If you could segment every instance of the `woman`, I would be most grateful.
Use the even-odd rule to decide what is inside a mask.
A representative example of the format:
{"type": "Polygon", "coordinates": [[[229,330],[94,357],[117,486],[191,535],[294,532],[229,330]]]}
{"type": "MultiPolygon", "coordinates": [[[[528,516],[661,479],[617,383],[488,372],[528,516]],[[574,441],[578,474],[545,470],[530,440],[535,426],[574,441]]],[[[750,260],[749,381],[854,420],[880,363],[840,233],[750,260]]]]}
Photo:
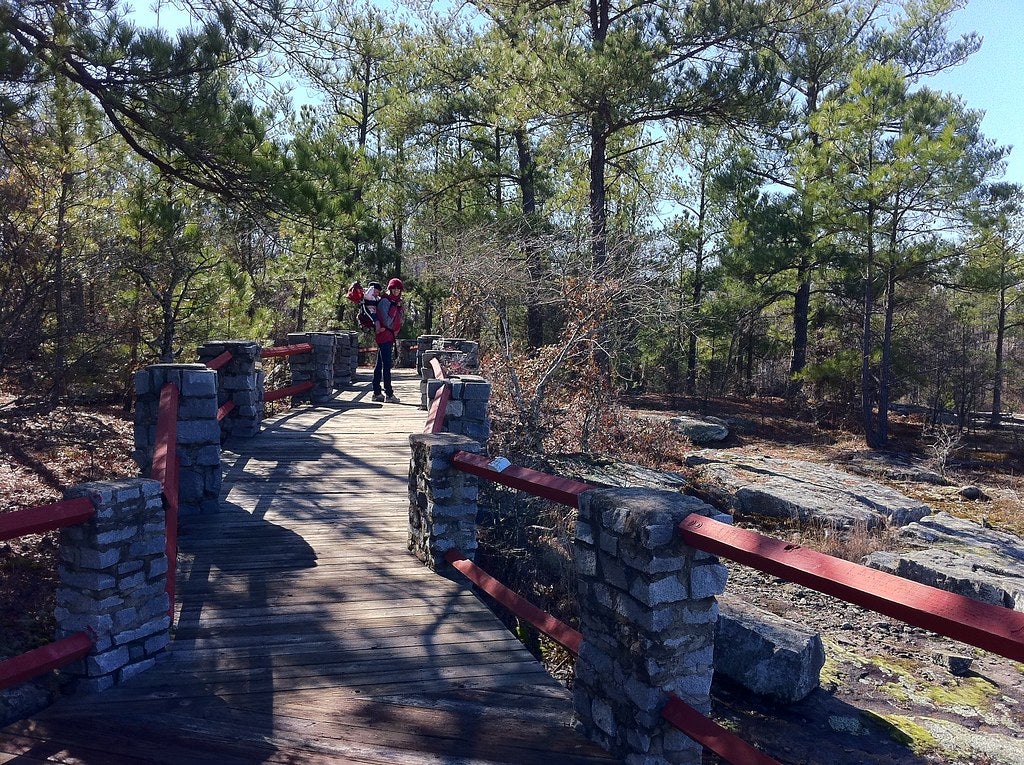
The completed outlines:
{"type": "Polygon", "coordinates": [[[400,302],[404,286],[400,278],[393,278],[388,282],[386,291],[378,304],[375,323],[375,337],[378,349],[373,379],[373,393],[372,400],[376,402],[400,403],[400,399],[394,395],[391,378],[391,366],[394,343],[400,330],[404,316],[404,308],[400,302]]]}

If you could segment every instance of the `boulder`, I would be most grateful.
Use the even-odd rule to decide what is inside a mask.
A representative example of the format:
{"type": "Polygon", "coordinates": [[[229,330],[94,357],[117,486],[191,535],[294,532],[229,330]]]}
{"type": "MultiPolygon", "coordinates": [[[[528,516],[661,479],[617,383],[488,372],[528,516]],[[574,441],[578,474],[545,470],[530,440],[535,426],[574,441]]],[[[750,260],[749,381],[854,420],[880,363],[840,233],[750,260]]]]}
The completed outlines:
{"type": "Polygon", "coordinates": [[[927,548],[902,553],[874,552],[863,560],[865,565],[984,602],[1024,612],[1024,540],[1013,534],[996,530],[946,513],[938,513],[899,529],[900,540],[927,548]]]}
{"type": "Polygon", "coordinates": [[[984,492],[983,490],[976,486],[969,485],[961,488],[958,493],[960,497],[966,500],[975,501],[979,500],[986,501],[990,499],[984,492]]]}
{"type": "Polygon", "coordinates": [[[825,651],[819,635],[793,622],[726,594],[719,597],[720,616],[716,628],[714,664],[716,671],[754,693],[785,703],[794,703],[804,698],[819,686],[820,672],[825,660],[825,651]]]}
{"type": "Polygon", "coordinates": [[[784,460],[729,451],[702,450],[687,457],[687,464],[695,469],[694,488],[711,503],[727,509],[739,518],[757,516],[815,522],[841,529],[847,529],[860,525],[870,529],[886,523],[900,527],[931,514],[929,506],[874,481],[833,468],[797,460],[784,460]]]}
{"type": "Polygon", "coordinates": [[[687,438],[695,445],[704,445],[716,443],[726,440],[730,434],[728,423],[724,420],[714,417],[697,417],[684,415],[670,418],[667,422],[671,428],[681,435],[687,438]]]}

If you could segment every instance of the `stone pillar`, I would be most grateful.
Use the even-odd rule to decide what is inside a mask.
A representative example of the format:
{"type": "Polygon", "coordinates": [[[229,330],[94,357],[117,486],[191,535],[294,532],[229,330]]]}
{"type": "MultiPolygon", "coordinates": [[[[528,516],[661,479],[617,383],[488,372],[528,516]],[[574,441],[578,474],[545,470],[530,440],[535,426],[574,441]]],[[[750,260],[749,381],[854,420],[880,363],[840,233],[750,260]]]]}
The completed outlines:
{"type": "Polygon", "coordinates": [[[358,333],[349,331],[335,332],[336,338],[333,369],[334,377],[334,389],[339,390],[347,388],[351,385],[358,366],[358,333]]]}
{"type": "Polygon", "coordinates": [[[225,437],[233,435],[245,437],[252,437],[259,433],[262,418],[263,402],[263,373],[260,354],[261,348],[257,342],[242,340],[221,340],[207,342],[198,349],[198,362],[205,364],[227,351],[232,354],[232,360],[217,370],[217,395],[218,407],[232,401],[236,404],[220,423],[221,429],[225,437]]]}
{"type": "Polygon", "coordinates": [[[461,338],[442,338],[434,339],[431,349],[444,359],[449,367],[459,369],[463,371],[477,369],[479,365],[479,343],[461,338]]]}
{"type": "Polygon", "coordinates": [[[90,654],[60,670],[66,675],[74,678],[77,692],[103,691],[154,665],[155,657],[170,641],[169,599],[166,590],[168,566],[165,550],[165,522],[160,483],[147,479],[130,479],[121,481],[84,484],[71,488],[64,498],[90,497],[98,513],[86,523],[59,530],[59,582],[56,599],[57,640],[81,631],[91,631],[96,641],[90,654]]]}
{"type": "Polygon", "coordinates": [[[453,468],[452,459],[457,450],[478,454],[481,449],[479,444],[468,438],[446,434],[411,434],[410,439],[412,454],[409,479],[409,549],[432,570],[447,576],[453,570],[444,560],[444,554],[451,549],[458,549],[468,558],[473,559],[477,546],[477,516],[478,478],[453,468]]]}
{"type": "Polygon", "coordinates": [[[300,354],[288,356],[291,373],[291,383],[295,384],[311,380],[315,384],[311,390],[293,397],[293,403],[305,401],[316,403],[326,402],[332,397],[334,388],[334,358],[336,339],[335,333],[323,332],[311,332],[307,333],[288,333],[288,345],[310,343],[313,347],[312,352],[308,354],[300,354]]]}
{"type": "Polygon", "coordinates": [[[217,418],[217,373],[200,364],[156,364],[136,372],[135,449],[132,455],[145,477],[150,476],[156,437],[156,428],[161,390],[167,382],[176,383],[180,393],[178,412],[176,454],[179,461],[179,515],[218,512],[222,476],[220,468],[221,432],[217,418]]]}
{"type": "MultiPolygon", "coordinates": [[[[491,384],[482,377],[473,375],[459,375],[451,378],[448,383],[451,389],[451,396],[447,406],[443,431],[468,436],[482,445],[485,449],[489,436],[488,404],[491,384]]],[[[428,395],[433,395],[428,382],[428,395]]]]}
{"type": "Polygon", "coordinates": [[[701,765],[702,747],[659,716],[670,692],[705,714],[709,713],[715,629],[719,609],[715,597],[724,591],[728,571],[714,556],[686,547],[677,533],[678,523],[694,512],[721,520],[727,518],[696,498],[670,492],[644,489],[605,489],[586,492],[580,496],[574,552],[577,571],[583,641],[576,667],[573,693],[575,710],[588,736],[630,765],[701,765]]]}
{"type": "Polygon", "coordinates": [[[441,339],[441,335],[419,335],[417,339],[416,364],[417,373],[422,372],[423,366],[423,353],[429,350],[432,350],[434,341],[441,339]]]}

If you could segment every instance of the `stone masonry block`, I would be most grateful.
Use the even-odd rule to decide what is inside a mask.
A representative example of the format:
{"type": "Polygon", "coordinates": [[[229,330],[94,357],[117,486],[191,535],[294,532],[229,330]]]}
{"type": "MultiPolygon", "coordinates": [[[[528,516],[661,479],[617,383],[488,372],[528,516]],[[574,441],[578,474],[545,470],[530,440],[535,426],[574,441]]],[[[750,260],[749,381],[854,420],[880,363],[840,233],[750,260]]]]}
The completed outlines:
{"type": "Polygon", "coordinates": [[[676,576],[671,576],[651,581],[645,581],[640,578],[635,579],[630,589],[630,594],[645,605],[652,607],[682,601],[687,595],[686,589],[676,576]]]}
{"type": "Polygon", "coordinates": [[[156,661],[154,657],[144,660],[135,662],[122,668],[118,674],[118,682],[124,682],[155,665],[156,661]]]}
{"type": "Polygon", "coordinates": [[[129,653],[126,647],[122,646],[101,654],[90,656],[86,658],[86,671],[88,675],[93,677],[108,674],[124,666],[129,660],[129,653]]]}
{"type": "Polygon", "coordinates": [[[217,382],[216,372],[208,369],[203,365],[187,365],[192,368],[183,371],[181,389],[182,396],[188,398],[216,398],[217,382]]]}
{"type": "Polygon", "coordinates": [[[725,590],[728,577],[728,570],[726,566],[715,563],[706,563],[702,565],[695,565],[690,574],[690,597],[697,599],[712,597],[722,594],[725,590]]]}

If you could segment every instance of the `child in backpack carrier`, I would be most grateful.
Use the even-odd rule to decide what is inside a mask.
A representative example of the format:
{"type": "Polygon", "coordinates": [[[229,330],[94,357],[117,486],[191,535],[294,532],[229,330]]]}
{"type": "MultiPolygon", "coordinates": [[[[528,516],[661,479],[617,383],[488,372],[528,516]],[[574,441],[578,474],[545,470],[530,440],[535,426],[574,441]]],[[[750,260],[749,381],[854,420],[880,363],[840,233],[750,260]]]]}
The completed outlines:
{"type": "Polygon", "coordinates": [[[370,282],[366,289],[364,290],[362,298],[359,304],[359,310],[357,315],[360,327],[366,329],[372,329],[375,325],[378,304],[381,298],[382,286],[376,282],[370,282]]]}

